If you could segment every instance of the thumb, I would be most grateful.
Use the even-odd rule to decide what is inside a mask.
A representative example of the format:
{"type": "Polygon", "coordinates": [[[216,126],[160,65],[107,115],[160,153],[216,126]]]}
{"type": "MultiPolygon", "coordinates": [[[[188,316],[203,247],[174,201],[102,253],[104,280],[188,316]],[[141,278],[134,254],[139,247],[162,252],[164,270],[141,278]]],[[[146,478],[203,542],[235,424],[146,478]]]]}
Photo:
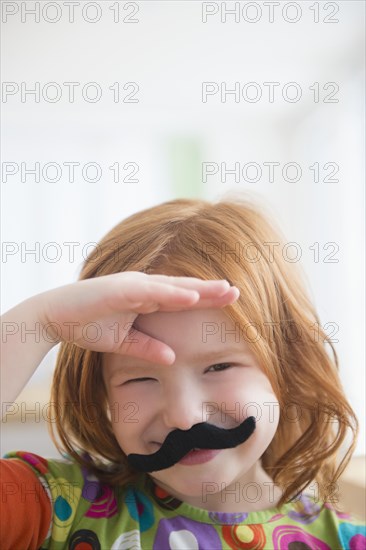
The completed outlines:
{"type": "Polygon", "coordinates": [[[152,362],[168,364],[172,364],[175,359],[175,353],[168,345],[140,331],[135,328],[131,328],[122,344],[120,346],[115,352],[123,355],[127,355],[131,356],[152,362]]]}

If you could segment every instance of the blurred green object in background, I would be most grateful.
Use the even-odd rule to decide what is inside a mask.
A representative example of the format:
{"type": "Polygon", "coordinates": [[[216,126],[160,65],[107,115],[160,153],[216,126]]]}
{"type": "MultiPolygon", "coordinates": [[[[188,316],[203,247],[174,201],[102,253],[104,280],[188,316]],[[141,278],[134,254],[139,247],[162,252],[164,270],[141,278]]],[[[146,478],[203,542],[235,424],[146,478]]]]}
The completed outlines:
{"type": "Polygon", "coordinates": [[[169,140],[167,149],[167,162],[169,178],[171,182],[171,191],[173,191],[175,198],[203,198],[203,188],[201,172],[202,170],[202,164],[201,143],[199,139],[195,137],[185,136],[176,136],[169,140]]]}

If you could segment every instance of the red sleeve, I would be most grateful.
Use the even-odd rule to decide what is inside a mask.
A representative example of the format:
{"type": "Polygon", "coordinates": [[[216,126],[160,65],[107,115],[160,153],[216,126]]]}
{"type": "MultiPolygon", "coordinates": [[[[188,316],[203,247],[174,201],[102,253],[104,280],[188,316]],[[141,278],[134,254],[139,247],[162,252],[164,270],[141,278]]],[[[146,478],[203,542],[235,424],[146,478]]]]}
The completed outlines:
{"type": "Polygon", "coordinates": [[[16,549],[29,550],[37,550],[45,540],[50,526],[52,511],[51,503],[42,484],[30,467],[16,459],[0,459],[1,512],[0,517],[0,550],[12,550],[16,549]]]}

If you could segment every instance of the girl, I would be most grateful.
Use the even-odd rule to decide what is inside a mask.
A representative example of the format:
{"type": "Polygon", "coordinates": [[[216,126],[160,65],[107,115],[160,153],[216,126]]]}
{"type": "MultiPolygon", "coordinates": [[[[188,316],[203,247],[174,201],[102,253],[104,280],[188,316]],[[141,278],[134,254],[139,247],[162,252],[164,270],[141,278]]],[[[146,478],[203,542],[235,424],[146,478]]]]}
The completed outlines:
{"type": "Polygon", "coordinates": [[[10,550],[43,549],[101,550],[230,549],[365,549],[366,535],[362,522],[339,509],[337,481],[350,459],[357,441],[358,421],[342,390],[335,348],[322,329],[293,264],[286,262],[282,252],[284,239],[260,208],[243,197],[214,203],[190,199],[173,200],[132,215],[113,228],[86,259],[78,282],[36,295],[7,312],[2,319],[3,334],[7,333],[2,362],[2,402],[13,402],[49,349],[60,343],[51,392],[50,434],[63,459],[47,459],[23,450],[7,453],[1,462],[2,512],[1,548],[10,550]],[[13,326],[33,327],[38,321],[43,331],[39,342],[23,340],[13,326]],[[341,461],[337,455],[348,434],[352,438],[341,461]]]}

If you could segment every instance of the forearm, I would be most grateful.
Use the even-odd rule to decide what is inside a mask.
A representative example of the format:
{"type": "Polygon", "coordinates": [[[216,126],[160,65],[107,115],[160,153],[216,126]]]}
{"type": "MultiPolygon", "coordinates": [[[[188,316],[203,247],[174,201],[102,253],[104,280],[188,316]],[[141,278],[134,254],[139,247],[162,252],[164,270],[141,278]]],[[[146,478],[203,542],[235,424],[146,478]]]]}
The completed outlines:
{"type": "Polygon", "coordinates": [[[0,359],[1,403],[9,403],[14,401],[25,386],[47,353],[58,343],[55,339],[45,328],[42,316],[42,295],[36,295],[22,302],[2,315],[0,319],[1,323],[1,346],[0,359]]]}

